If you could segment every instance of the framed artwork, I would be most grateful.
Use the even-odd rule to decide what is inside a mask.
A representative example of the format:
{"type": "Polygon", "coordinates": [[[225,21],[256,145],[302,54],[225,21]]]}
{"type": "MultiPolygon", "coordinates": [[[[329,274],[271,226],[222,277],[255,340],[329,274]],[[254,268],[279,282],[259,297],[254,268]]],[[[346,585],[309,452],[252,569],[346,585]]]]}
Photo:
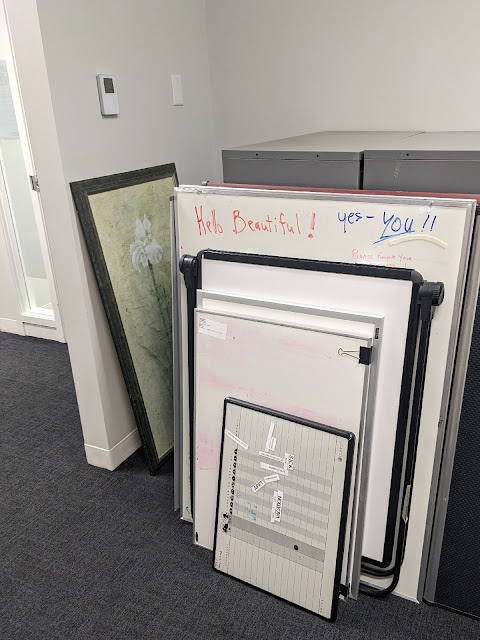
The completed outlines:
{"type": "Polygon", "coordinates": [[[178,183],[174,163],[145,169],[71,183],[71,190],[131,402],[150,471],[153,475],[173,449],[174,429],[172,323],[172,272],[171,268],[172,234],[170,199],[178,183]]]}

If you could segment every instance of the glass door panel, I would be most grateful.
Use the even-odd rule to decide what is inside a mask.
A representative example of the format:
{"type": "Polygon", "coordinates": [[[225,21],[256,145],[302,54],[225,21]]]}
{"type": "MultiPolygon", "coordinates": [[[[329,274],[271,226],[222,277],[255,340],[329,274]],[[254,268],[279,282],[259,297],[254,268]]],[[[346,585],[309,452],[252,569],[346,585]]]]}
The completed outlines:
{"type": "Polygon", "coordinates": [[[9,217],[10,240],[16,245],[15,249],[18,254],[18,266],[22,276],[20,286],[23,290],[24,307],[23,311],[30,311],[53,317],[52,301],[49,288],[40,238],[32,200],[31,186],[24,159],[12,97],[6,62],[0,59],[0,194],[5,215],[9,217]]]}

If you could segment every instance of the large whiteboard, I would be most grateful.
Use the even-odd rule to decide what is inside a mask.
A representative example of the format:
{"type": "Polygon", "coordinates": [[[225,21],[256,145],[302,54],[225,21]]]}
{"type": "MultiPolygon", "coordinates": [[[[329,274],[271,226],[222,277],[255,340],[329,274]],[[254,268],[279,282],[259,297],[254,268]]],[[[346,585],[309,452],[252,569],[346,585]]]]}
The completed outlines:
{"type": "Polygon", "coordinates": [[[340,572],[344,550],[344,532],[353,461],[354,435],[344,431],[333,430],[327,426],[308,422],[230,399],[225,401],[221,472],[219,484],[214,559],[216,569],[317,613],[328,619],[335,620],[340,589],[340,572]],[[289,451],[290,463],[288,475],[278,475],[276,480],[265,483],[261,452],[271,439],[270,433],[275,433],[276,451],[289,451]]]}
{"type": "MultiPolygon", "coordinates": [[[[341,265],[334,267],[339,272],[329,272],[288,268],[243,262],[234,262],[219,259],[209,259],[207,253],[201,261],[202,285],[212,292],[230,292],[239,296],[248,294],[259,299],[269,300],[273,297],[280,301],[300,304],[310,300],[325,307],[348,313],[353,311],[366,316],[369,312],[383,317],[381,353],[375,353],[375,359],[378,366],[378,380],[375,392],[372,427],[373,427],[368,489],[363,488],[366,499],[366,513],[363,546],[363,556],[382,559],[387,529],[387,519],[390,512],[397,517],[398,495],[391,504],[390,487],[398,438],[397,428],[407,346],[407,335],[410,327],[412,299],[414,287],[411,280],[394,279],[394,275],[408,275],[381,270],[382,277],[373,277],[376,268],[366,269],[372,276],[347,274],[341,265]]],[[[402,451],[397,452],[397,465],[401,465],[402,451]]],[[[269,304],[265,303],[264,314],[269,310],[269,304]]],[[[283,322],[288,321],[286,313],[283,322]]]]}
{"type": "MultiPolygon", "coordinates": [[[[418,459],[423,462],[417,466],[415,486],[412,497],[409,529],[404,563],[396,592],[415,600],[417,592],[438,427],[446,414],[466,269],[476,201],[462,199],[424,198],[272,191],[210,187],[179,187],[175,195],[175,213],[178,231],[176,248],[178,256],[188,253],[194,255],[207,248],[355,263],[405,267],[417,269],[425,279],[445,282],[445,298],[435,317],[435,327],[432,331],[418,446],[418,459]]],[[[184,365],[180,408],[188,431],[188,371],[184,365]]],[[[187,353],[186,344],[186,293],[183,284],[180,291],[183,354],[187,353]]],[[[184,485],[182,496],[182,517],[189,519],[189,487],[184,485]]],[[[189,465],[189,451],[183,447],[183,467],[189,465]]]]}

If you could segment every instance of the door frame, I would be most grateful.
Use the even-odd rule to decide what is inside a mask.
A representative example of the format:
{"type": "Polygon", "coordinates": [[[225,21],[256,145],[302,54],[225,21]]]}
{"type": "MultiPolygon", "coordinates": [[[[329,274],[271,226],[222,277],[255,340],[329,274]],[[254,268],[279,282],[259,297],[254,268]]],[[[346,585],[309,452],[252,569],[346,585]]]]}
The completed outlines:
{"type": "MultiPolygon", "coordinates": [[[[14,212],[10,209],[10,201],[2,157],[0,153],[0,194],[3,205],[0,209],[1,224],[5,235],[12,275],[14,279],[19,307],[17,323],[23,334],[65,342],[62,317],[57,294],[57,290],[41,200],[40,192],[31,188],[31,199],[46,275],[53,314],[40,312],[41,310],[31,308],[25,279],[26,275],[19,245],[14,216],[14,212]]],[[[26,172],[25,179],[31,176],[37,178],[19,85],[5,5],[3,2],[0,6],[0,18],[4,23],[5,30],[8,36],[6,64],[12,98],[26,172]]]]}

